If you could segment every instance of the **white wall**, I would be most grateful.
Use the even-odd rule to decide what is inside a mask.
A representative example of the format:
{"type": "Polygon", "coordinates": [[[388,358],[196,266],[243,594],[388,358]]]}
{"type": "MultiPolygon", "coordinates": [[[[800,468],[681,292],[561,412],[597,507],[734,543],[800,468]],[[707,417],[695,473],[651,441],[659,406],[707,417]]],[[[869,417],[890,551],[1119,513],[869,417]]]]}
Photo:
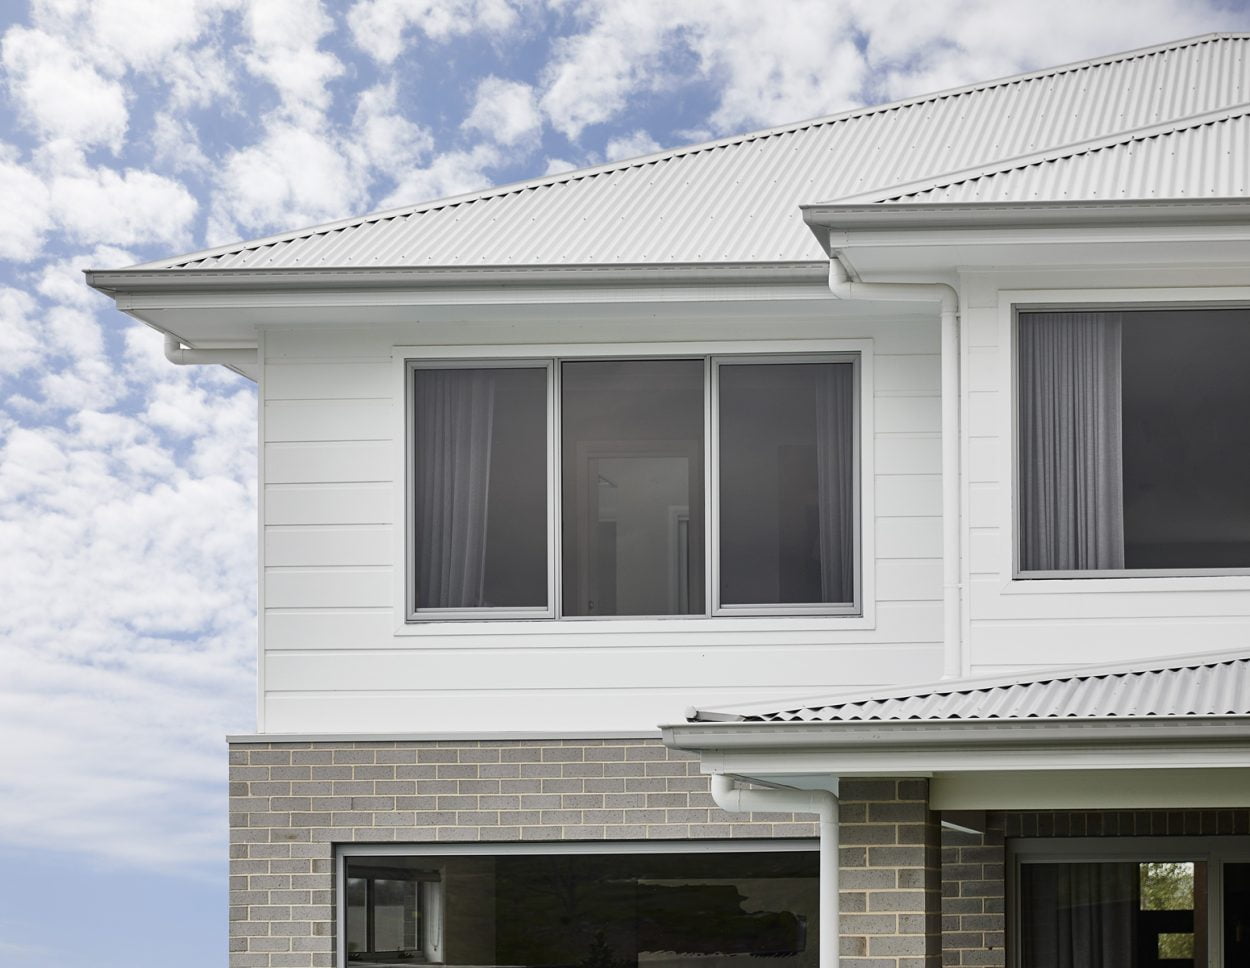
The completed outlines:
{"type": "MultiPolygon", "coordinates": [[[[962,349],[967,601],[965,612],[966,670],[973,674],[1012,673],[1027,667],[1132,661],[1136,659],[1243,647],[1250,638],[1250,577],[1098,578],[1046,581],[1013,579],[1013,434],[1012,306],[1056,302],[1069,306],[1102,301],[1120,305],[1202,302],[1250,303],[1250,280],[1243,268],[1185,269],[1101,268],[972,274],[963,279],[962,349]]],[[[1185,334],[1177,332],[1178,360],[1185,350],[1185,334]]]]}
{"type": "Polygon", "coordinates": [[[642,730],[680,719],[689,704],[705,706],[936,678],[941,672],[938,328],[935,318],[847,315],[848,306],[826,299],[736,307],[676,306],[662,313],[617,311],[619,318],[552,312],[547,321],[467,318],[396,325],[268,329],[264,335],[263,412],[262,726],[266,732],[488,732],[642,730]],[[398,517],[402,379],[393,355],[395,346],[618,341],[870,339],[875,433],[866,444],[873,468],[870,574],[876,589],[864,620],[835,617],[404,625],[396,599],[402,558],[398,517]]]}

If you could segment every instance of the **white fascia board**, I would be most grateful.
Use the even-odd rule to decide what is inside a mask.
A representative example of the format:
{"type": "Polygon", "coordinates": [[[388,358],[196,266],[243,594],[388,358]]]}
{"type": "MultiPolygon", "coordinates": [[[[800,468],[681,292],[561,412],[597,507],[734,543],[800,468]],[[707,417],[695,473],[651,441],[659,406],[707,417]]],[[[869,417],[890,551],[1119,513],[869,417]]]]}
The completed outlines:
{"type": "Polygon", "coordinates": [[[1250,717],[1214,717],[1177,720],[983,721],[828,723],[697,723],[662,727],[663,741],[667,746],[699,754],[704,771],[765,775],[773,774],[890,775],[1042,769],[1121,769],[1157,767],[1250,767],[1250,717]]]}
{"type": "Polygon", "coordinates": [[[825,266],[822,262],[728,263],[724,264],[651,263],[618,265],[421,267],[392,267],[313,269],[290,268],[266,270],[243,269],[87,270],[87,284],[115,298],[148,293],[181,293],[206,297],[211,293],[255,294],[396,292],[405,295],[452,293],[486,294],[494,290],[512,291],[533,288],[573,292],[607,286],[741,286],[811,282],[824,279],[825,266]]]}

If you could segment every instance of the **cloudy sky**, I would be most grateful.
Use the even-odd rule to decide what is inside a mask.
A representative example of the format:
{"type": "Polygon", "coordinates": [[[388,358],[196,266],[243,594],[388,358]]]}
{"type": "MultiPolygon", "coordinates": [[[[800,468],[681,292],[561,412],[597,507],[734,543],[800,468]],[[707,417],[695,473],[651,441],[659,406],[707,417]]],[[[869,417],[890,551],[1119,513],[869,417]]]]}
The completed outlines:
{"type": "Polygon", "coordinates": [[[1215,0],[770,0],[57,0],[0,2],[0,863],[0,964],[84,968],[222,965],[225,960],[225,734],[254,728],[255,571],[255,396],[252,384],[220,368],[174,368],[161,357],[160,339],[83,286],[82,267],[106,268],[834,111],[1213,30],[1250,30],[1247,6],[1215,0]]]}

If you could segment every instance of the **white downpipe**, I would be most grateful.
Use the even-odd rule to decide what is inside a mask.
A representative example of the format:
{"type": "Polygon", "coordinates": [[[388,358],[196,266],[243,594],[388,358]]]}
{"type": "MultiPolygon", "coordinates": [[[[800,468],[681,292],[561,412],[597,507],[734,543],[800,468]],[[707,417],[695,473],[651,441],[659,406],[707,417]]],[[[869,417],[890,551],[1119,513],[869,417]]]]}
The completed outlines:
{"type": "Polygon", "coordinates": [[[838,906],[839,890],[839,800],[831,791],[769,788],[748,790],[736,787],[733,777],[723,774],[711,774],[711,794],[717,805],[727,813],[782,812],[817,814],[819,818],[819,891],[818,904],[821,938],[818,954],[818,968],[838,968],[840,939],[838,906]]]}
{"type": "Polygon", "coordinates": [[[829,288],[835,297],[848,300],[909,301],[939,302],[941,322],[941,403],[943,555],[944,677],[953,678],[964,675],[961,609],[962,605],[960,508],[959,343],[959,311],[957,290],[944,283],[864,283],[852,281],[837,255],[830,259],[829,288]]]}
{"type": "Polygon", "coordinates": [[[184,348],[179,338],[166,333],[164,344],[165,357],[172,363],[180,365],[209,364],[217,364],[231,366],[240,366],[255,365],[258,361],[258,351],[254,348],[228,348],[205,350],[184,348]]]}

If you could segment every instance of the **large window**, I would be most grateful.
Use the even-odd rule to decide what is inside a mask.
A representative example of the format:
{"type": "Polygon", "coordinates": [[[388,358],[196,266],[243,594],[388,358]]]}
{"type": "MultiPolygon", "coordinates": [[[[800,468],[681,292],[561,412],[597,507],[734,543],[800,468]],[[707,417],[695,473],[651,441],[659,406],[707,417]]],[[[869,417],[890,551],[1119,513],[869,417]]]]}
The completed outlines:
{"type": "Polygon", "coordinates": [[[853,614],[858,612],[858,357],[829,355],[409,362],[409,616],[416,620],[447,618],[573,618],[788,614],[853,614]]]}
{"type": "Polygon", "coordinates": [[[494,853],[427,853],[349,854],[343,858],[342,931],[345,964],[404,965],[425,964],[567,968],[680,968],[705,964],[755,966],[762,957],[777,968],[816,968],[818,947],[818,857],[810,849],[684,849],[680,851],[628,852],[604,844],[603,852],[575,852],[553,845],[536,854],[496,847],[494,853]]]}
{"type": "Polygon", "coordinates": [[[1019,570],[1026,577],[1065,577],[1081,573],[1214,573],[1250,570],[1250,379],[1250,309],[1198,309],[1019,312],[1017,363],[1019,570]]]}
{"type": "Polygon", "coordinates": [[[1246,844],[1216,839],[1186,843],[1184,839],[1126,838],[1125,842],[1051,843],[1038,841],[1016,846],[1014,968],[1237,968],[1250,962],[1250,863],[1246,863],[1246,844]]]}

